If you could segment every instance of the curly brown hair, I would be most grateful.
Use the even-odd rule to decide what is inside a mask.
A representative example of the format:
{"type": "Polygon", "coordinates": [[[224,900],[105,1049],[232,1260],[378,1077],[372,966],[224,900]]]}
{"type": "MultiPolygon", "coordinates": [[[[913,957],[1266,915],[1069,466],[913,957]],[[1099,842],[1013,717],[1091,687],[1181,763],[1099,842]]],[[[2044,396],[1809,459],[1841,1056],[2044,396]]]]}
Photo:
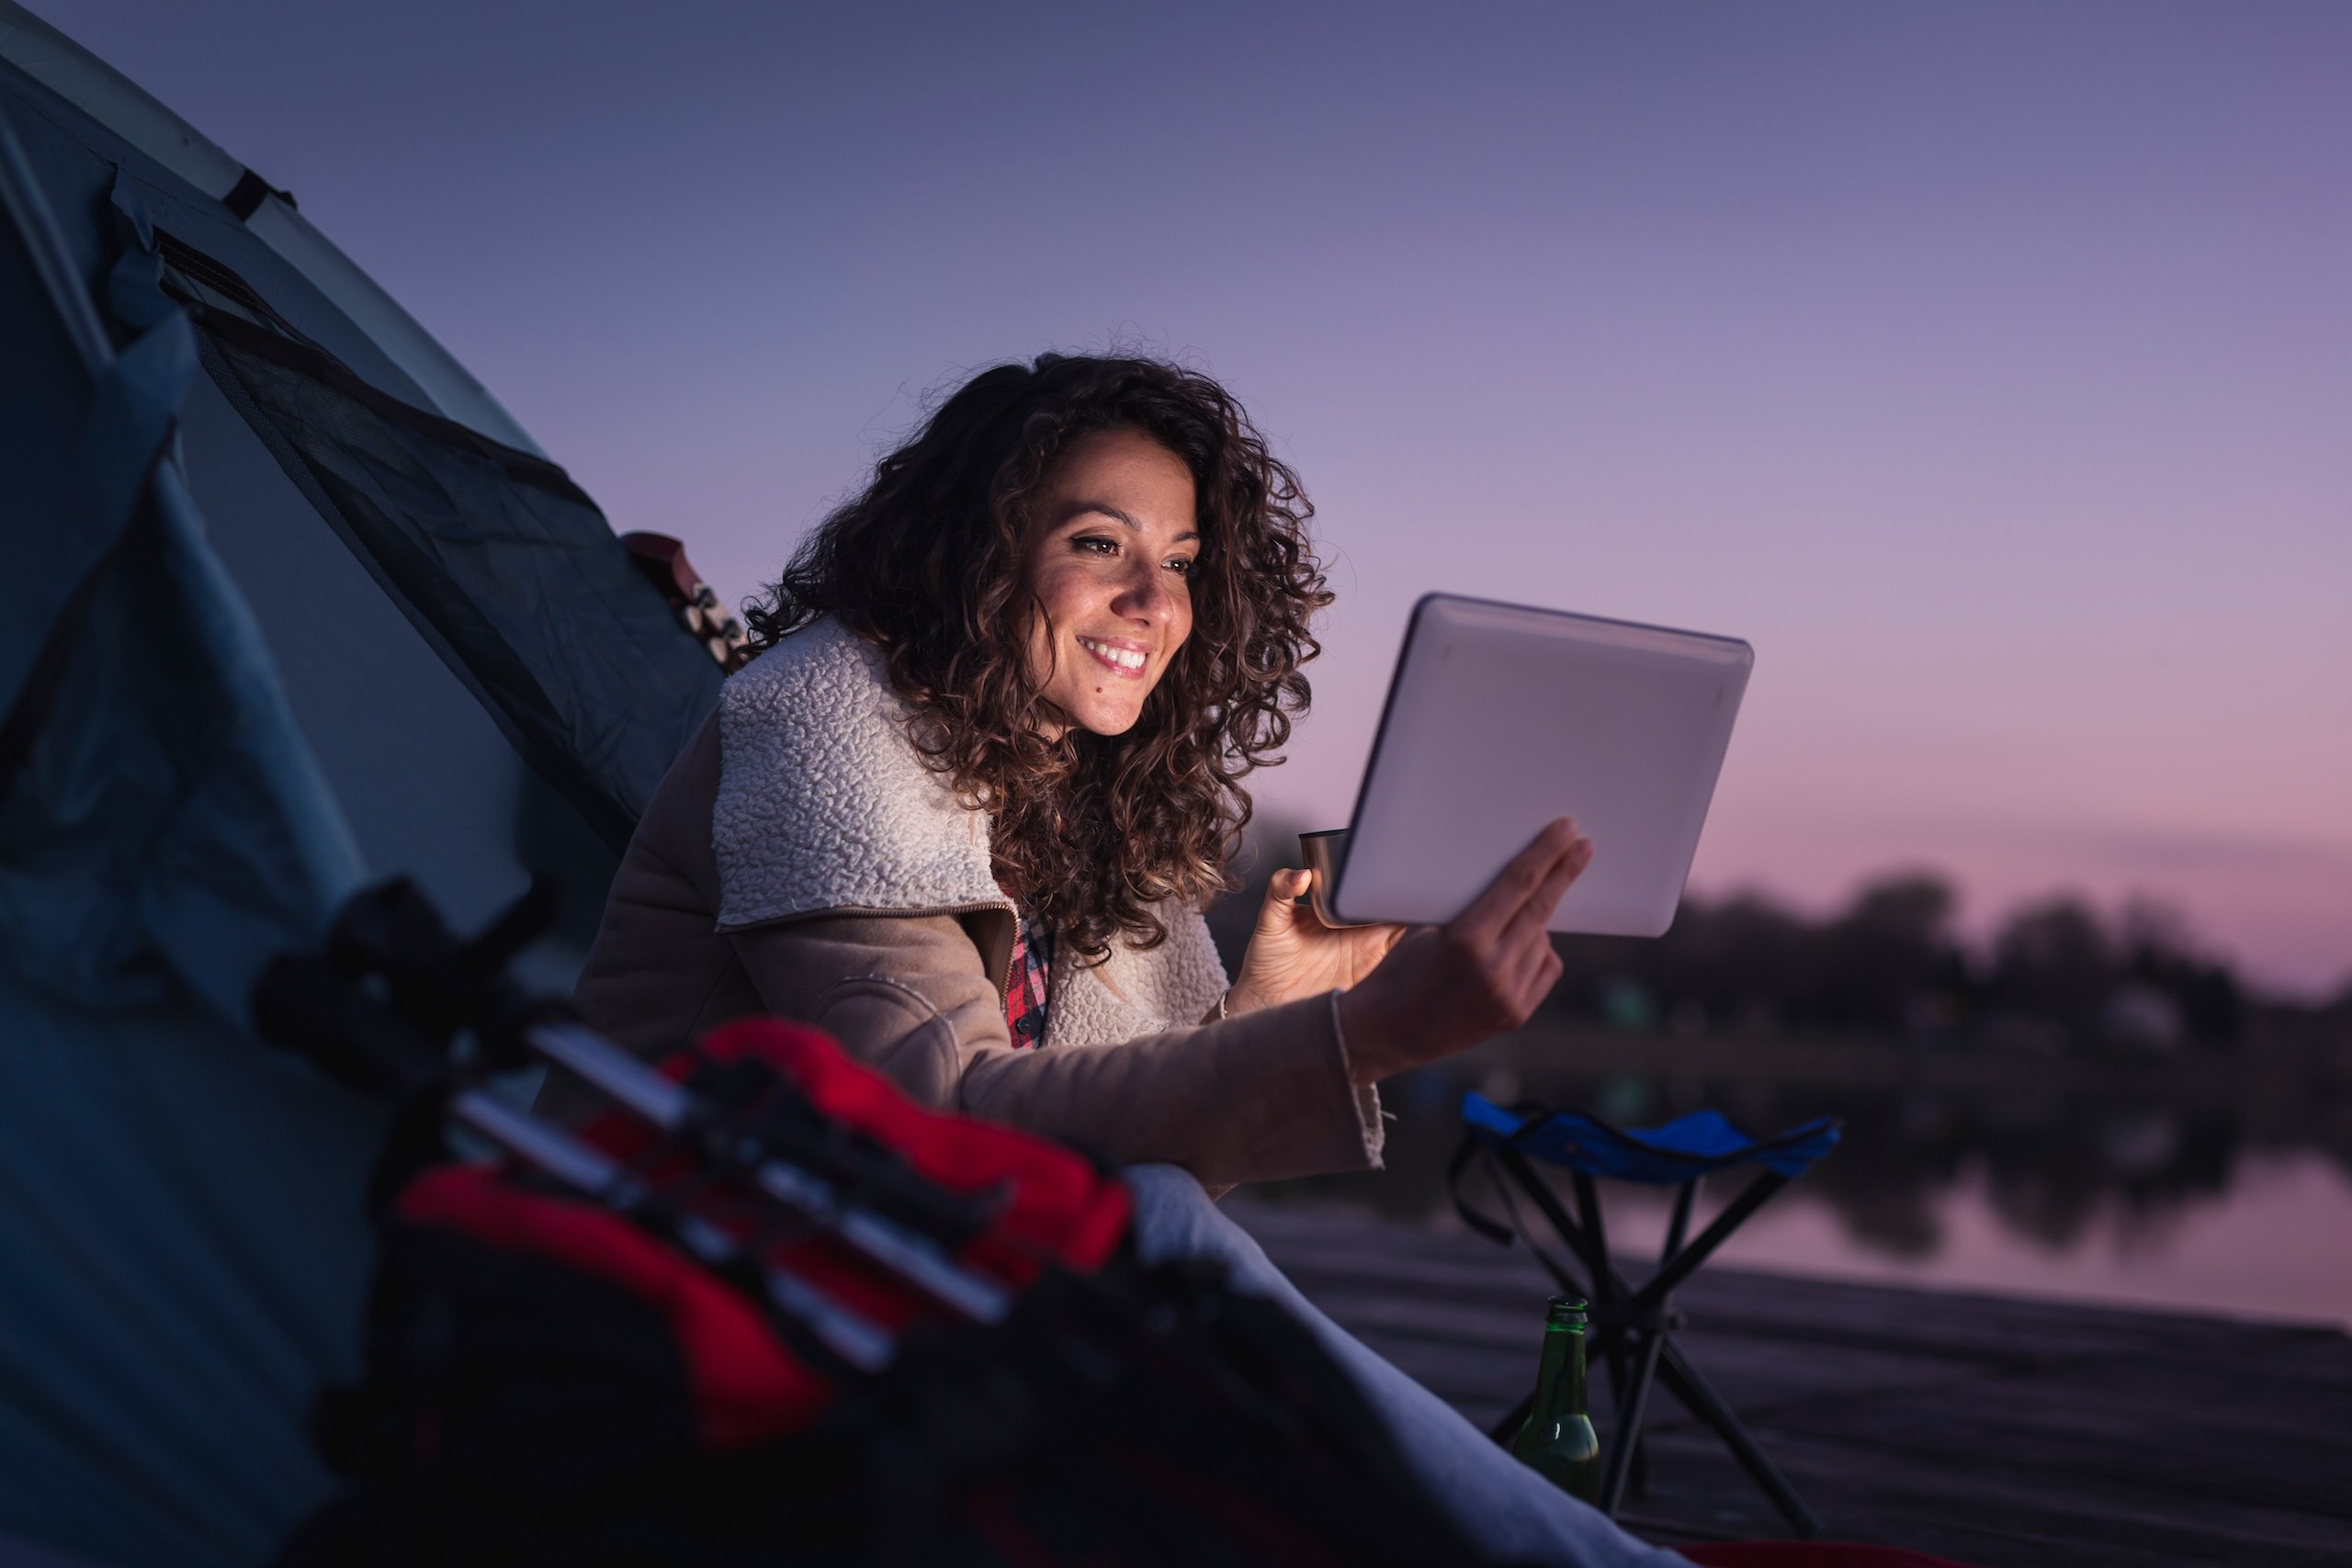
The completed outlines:
{"type": "Polygon", "coordinates": [[[980,372],[942,401],[915,435],[881,458],[865,491],[825,517],[773,585],[744,606],[753,649],[763,649],[825,614],[885,649],[889,682],[912,710],[911,735],[920,752],[968,807],[991,812],[995,876],[1023,911],[1091,962],[1106,955],[1114,934],[1148,949],[1169,934],[1157,906],[1172,897],[1199,909],[1235,883],[1227,872],[1252,808],[1242,778],[1277,757],[1311,695],[1301,667],[1321,651],[1308,623],[1332,599],[1304,529],[1313,509],[1294,472],[1274,457],[1238,403],[1209,376],[1152,358],[1047,355],[980,372]],[[1044,608],[1022,582],[1032,504],[1058,459],[1084,435],[1127,429],[1153,439],[1186,464],[1194,481],[1201,547],[1189,580],[1193,626],[1129,731],[1107,738],[1073,726],[1057,737],[1025,657],[1030,628],[1044,608]]]}

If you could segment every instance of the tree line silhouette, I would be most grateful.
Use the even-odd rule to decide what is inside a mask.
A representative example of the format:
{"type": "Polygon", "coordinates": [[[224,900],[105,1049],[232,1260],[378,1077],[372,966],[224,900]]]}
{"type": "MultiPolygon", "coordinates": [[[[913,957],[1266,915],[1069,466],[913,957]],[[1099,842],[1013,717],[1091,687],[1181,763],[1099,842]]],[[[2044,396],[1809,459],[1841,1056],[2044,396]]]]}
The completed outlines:
{"type": "Polygon", "coordinates": [[[2177,919],[2156,907],[2135,903],[2111,920],[2081,898],[2064,895],[2024,907],[2007,919],[1985,951],[1973,950],[1953,929],[1958,899],[1951,884],[1935,874],[1905,873],[1868,883],[1842,911],[1812,920],[1752,892],[1714,902],[1687,896],[1668,933],[1657,941],[1586,937],[1558,939],[1568,972],[1549,1004],[1555,1011],[1631,1028],[1665,1027],[1683,1032],[1807,1033],[1898,1039],[1927,1046],[1967,1043],[2041,1051],[2226,1049],[2243,1038],[2249,1005],[2245,987],[2228,964],[2199,953],[2177,919]]]}

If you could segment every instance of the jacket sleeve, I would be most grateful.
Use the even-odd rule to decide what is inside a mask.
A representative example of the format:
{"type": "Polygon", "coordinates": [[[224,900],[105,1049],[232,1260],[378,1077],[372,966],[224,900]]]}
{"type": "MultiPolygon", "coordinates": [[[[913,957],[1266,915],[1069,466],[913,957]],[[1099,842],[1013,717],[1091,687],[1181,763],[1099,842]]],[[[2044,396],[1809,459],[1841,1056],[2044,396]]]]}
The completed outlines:
{"type": "Polygon", "coordinates": [[[997,984],[987,971],[976,939],[954,915],[827,916],[740,931],[731,937],[743,967],[770,1010],[811,1021],[920,1100],[1029,1129],[1090,1149],[1116,1165],[1163,1161],[1185,1167],[1205,1186],[1378,1168],[1382,1129],[1375,1098],[1352,1085],[1333,992],[1214,1023],[1171,1030],[1110,1046],[1012,1049],[997,984]]]}

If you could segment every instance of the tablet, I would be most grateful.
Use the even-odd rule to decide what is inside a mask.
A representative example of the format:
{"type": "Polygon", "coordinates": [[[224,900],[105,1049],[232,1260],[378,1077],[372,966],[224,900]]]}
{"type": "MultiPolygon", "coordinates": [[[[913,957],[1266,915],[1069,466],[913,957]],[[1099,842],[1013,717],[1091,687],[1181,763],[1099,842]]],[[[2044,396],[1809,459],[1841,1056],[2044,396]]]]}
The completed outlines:
{"type": "Polygon", "coordinates": [[[1556,908],[1553,931],[1657,937],[1673,921],[1754,660],[1751,646],[1737,639],[1433,593],[1413,610],[1329,900],[1332,911],[1345,922],[1446,923],[1462,911],[1550,819],[1571,815],[1595,845],[1595,859],[1556,908]]]}

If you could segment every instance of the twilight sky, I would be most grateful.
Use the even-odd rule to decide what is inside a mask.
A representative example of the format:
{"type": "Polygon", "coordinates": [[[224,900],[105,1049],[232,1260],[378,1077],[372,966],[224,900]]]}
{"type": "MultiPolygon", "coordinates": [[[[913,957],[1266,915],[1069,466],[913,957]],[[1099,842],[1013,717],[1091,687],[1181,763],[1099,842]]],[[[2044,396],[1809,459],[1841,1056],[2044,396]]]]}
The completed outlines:
{"type": "Polygon", "coordinates": [[[1409,603],[1435,587],[1745,636],[1759,661],[1693,879],[1702,891],[1753,885],[1821,909],[1874,870],[1930,864],[1958,879],[1974,925],[2053,889],[2157,897],[2264,981],[2314,993],[2352,977],[2352,6],[2315,5],[944,6],[404,0],[31,0],[34,7],[269,178],[459,355],[626,528],[672,531],[730,600],[750,590],[945,382],[1038,349],[1134,344],[1196,362],[1231,385],[1310,486],[1336,588],[1315,713],[1261,804],[1289,821],[1344,822],[1409,603]]]}

